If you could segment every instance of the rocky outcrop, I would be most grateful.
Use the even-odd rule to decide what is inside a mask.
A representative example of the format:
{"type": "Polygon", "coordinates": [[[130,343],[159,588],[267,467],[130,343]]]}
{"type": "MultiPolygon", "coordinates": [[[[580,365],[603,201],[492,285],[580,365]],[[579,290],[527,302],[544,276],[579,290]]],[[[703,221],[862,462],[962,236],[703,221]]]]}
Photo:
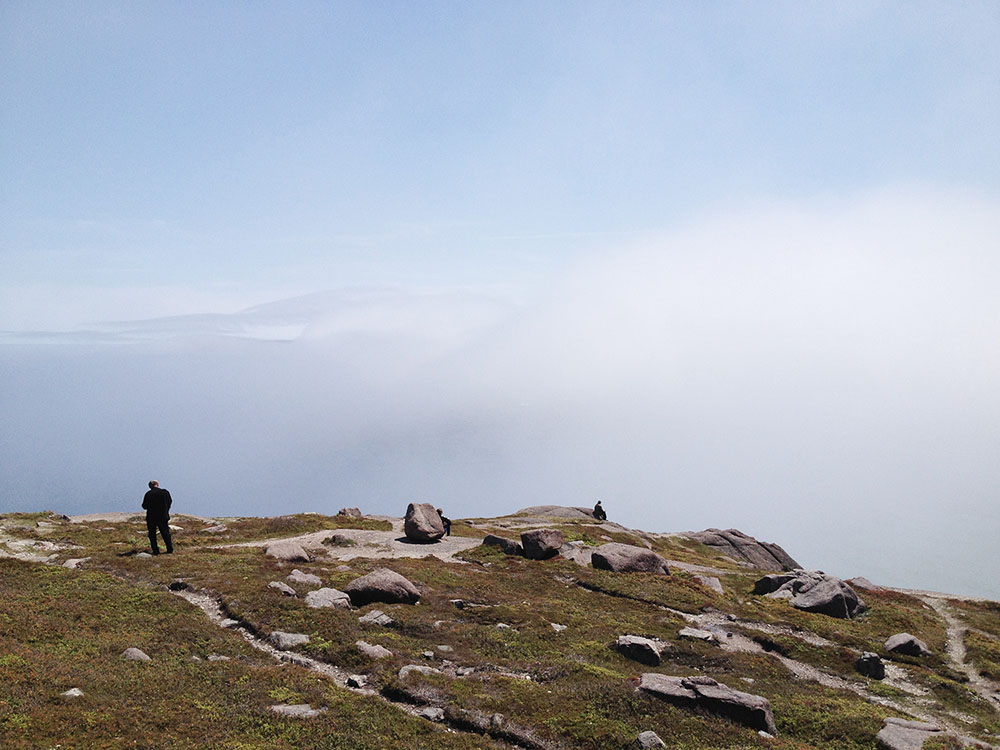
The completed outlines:
{"type": "Polygon", "coordinates": [[[879,656],[872,652],[863,652],[856,662],[856,668],[859,673],[864,676],[872,679],[881,680],[885,678],[885,668],[884,664],[879,656]]]}
{"type": "Polygon", "coordinates": [[[359,508],[354,507],[352,508],[343,508],[338,511],[337,516],[343,517],[359,519],[363,518],[363,515],[359,508]]]}
{"type": "Polygon", "coordinates": [[[499,548],[506,555],[518,556],[523,554],[523,548],[518,542],[497,535],[489,534],[483,540],[482,544],[485,546],[491,546],[499,548]]]}
{"type": "Polygon", "coordinates": [[[563,544],[563,537],[561,531],[550,529],[540,529],[521,533],[521,544],[524,556],[529,559],[538,560],[548,559],[557,555],[563,544]]]}
{"type": "Polygon", "coordinates": [[[893,635],[885,642],[885,649],[893,653],[919,657],[928,655],[931,653],[926,643],[912,635],[908,633],[904,632],[893,635]]]}
{"type": "Polygon", "coordinates": [[[788,599],[792,606],[803,611],[819,613],[836,618],[851,619],[865,611],[866,606],[851,587],[840,579],[826,574],[821,571],[806,571],[798,570],[791,573],[770,574],[763,577],[755,583],[754,594],[765,595],[773,598],[788,599]]]}
{"type": "Polygon", "coordinates": [[[345,591],[354,606],[361,606],[374,602],[415,604],[420,598],[420,593],[414,584],[403,576],[387,568],[378,568],[370,573],[353,580],[345,587],[345,591]]]}
{"type": "Polygon", "coordinates": [[[634,635],[625,635],[618,637],[614,645],[616,650],[625,657],[649,666],[660,666],[662,659],[662,654],[668,646],[665,642],[657,640],[634,635]]]}
{"type": "Polygon", "coordinates": [[[358,618],[359,623],[368,625],[369,624],[378,625],[384,627],[391,627],[395,625],[395,621],[388,615],[382,611],[377,609],[373,609],[365,615],[358,618]]]}
{"type": "Polygon", "coordinates": [[[296,542],[288,540],[276,541],[266,547],[265,554],[269,557],[284,561],[296,561],[309,562],[311,559],[301,545],[296,542]]]}
{"type": "Polygon", "coordinates": [[[688,536],[727,556],[766,570],[793,570],[802,567],[776,543],[760,542],[753,537],[734,529],[723,530],[712,528],[704,531],[688,534],[688,536]]]}
{"type": "Polygon", "coordinates": [[[600,546],[593,550],[591,557],[593,568],[627,573],[638,572],[645,572],[668,575],[669,571],[666,560],[659,555],[645,548],[619,543],[612,542],[600,546]]]}
{"type": "Polygon", "coordinates": [[[646,673],[641,676],[639,689],[666,702],[686,708],[698,708],[727,718],[757,730],[762,730],[774,735],[776,731],[773,715],[769,702],[763,697],[734,690],[706,676],[686,677],[677,677],[654,673],[646,673]]]}
{"type": "Polygon", "coordinates": [[[407,539],[420,543],[434,543],[444,536],[445,532],[444,526],[441,518],[434,506],[428,503],[409,503],[404,519],[404,532],[407,539]]]}
{"type": "Polygon", "coordinates": [[[349,609],[351,603],[347,593],[338,590],[334,588],[322,588],[308,592],[305,597],[305,601],[308,606],[312,608],[332,608],[349,609]]]}

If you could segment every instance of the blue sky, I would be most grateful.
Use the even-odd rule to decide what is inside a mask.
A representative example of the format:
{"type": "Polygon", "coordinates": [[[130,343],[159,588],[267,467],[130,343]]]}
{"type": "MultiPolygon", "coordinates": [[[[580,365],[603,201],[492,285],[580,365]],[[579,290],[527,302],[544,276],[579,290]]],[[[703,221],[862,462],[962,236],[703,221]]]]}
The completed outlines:
{"type": "MultiPolygon", "coordinates": [[[[0,328],[64,327],[104,317],[138,317],[142,311],[130,290],[168,286],[178,311],[228,310],[318,288],[358,283],[531,283],[581,255],[748,200],[836,195],[886,184],[922,182],[997,190],[1000,177],[1000,12],[995,3],[639,3],[626,6],[610,3],[9,3],[0,10],[1,245],[7,303],[0,305],[0,328]]],[[[151,315],[174,311],[154,304],[151,315]]]]}
{"type": "Polygon", "coordinates": [[[0,511],[51,508],[72,512],[132,509],[150,477],[170,488],[184,512],[227,515],[360,508],[399,515],[412,499],[433,501],[455,517],[497,514],[536,504],[604,505],[615,520],[657,531],[733,526],[784,546],[805,565],[884,582],[1000,597],[996,539],[1000,537],[1000,349],[1000,7],[994,2],[828,2],[27,3],[0,3],[0,437],[0,511]]]}

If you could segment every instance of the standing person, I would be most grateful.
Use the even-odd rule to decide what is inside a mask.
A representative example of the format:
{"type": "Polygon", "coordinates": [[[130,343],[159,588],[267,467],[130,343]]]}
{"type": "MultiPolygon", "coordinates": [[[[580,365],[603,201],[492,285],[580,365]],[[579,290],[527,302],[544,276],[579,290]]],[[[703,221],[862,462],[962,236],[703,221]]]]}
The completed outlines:
{"type": "Polygon", "coordinates": [[[443,515],[442,509],[438,508],[437,512],[440,517],[445,530],[445,535],[450,537],[451,524],[451,520],[443,515]]]}
{"type": "Polygon", "coordinates": [[[607,515],[603,508],[600,500],[598,500],[594,508],[593,513],[593,517],[598,520],[607,520],[607,515]]]}
{"type": "Polygon", "coordinates": [[[142,503],[142,508],[146,510],[146,520],[152,555],[159,555],[156,534],[158,529],[165,544],[167,553],[173,553],[173,547],[169,527],[169,512],[172,502],[171,494],[165,489],[160,488],[157,481],[153,480],[148,483],[149,489],[145,494],[142,503]]]}

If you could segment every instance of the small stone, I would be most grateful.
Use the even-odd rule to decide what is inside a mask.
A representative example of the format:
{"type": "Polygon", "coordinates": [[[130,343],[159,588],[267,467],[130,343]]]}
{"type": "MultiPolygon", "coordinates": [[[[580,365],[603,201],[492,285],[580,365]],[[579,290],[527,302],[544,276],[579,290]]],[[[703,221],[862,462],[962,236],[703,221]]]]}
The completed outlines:
{"type": "Polygon", "coordinates": [[[195,654],[193,654],[189,656],[189,661],[198,663],[199,662],[203,662],[204,660],[199,656],[195,654]]]}
{"type": "Polygon", "coordinates": [[[85,558],[74,558],[66,560],[62,565],[67,568],[72,569],[76,569],[82,564],[90,560],[89,556],[85,558]]]}
{"type": "Polygon", "coordinates": [[[864,676],[877,680],[881,680],[885,678],[885,666],[878,654],[871,652],[863,652],[856,662],[856,668],[858,672],[864,676]]]}
{"type": "Polygon", "coordinates": [[[135,661],[142,661],[146,662],[151,661],[151,658],[141,650],[135,647],[131,647],[123,651],[121,655],[124,659],[135,661]]]}
{"type": "Polygon", "coordinates": [[[285,596],[296,596],[296,591],[285,583],[278,581],[271,581],[268,585],[269,588],[275,589],[285,596]]]}
{"type": "Polygon", "coordinates": [[[168,589],[172,591],[177,591],[186,590],[190,588],[188,583],[183,580],[177,579],[168,584],[168,589]]]}
{"type": "Polygon", "coordinates": [[[455,672],[456,676],[463,677],[473,674],[475,671],[475,667],[456,667],[455,672]]]}
{"type": "Polygon", "coordinates": [[[496,623],[495,628],[498,630],[512,630],[512,627],[508,624],[500,622],[502,623],[496,623]]]}
{"type": "Polygon", "coordinates": [[[367,678],[362,675],[352,674],[347,676],[346,682],[347,686],[356,689],[360,689],[366,686],[367,678]]]}
{"type": "Polygon", "coordinates": [[[362,640],[356,642],[357,648],[366,656],[373,659],[391,658],[393,655],[392,651],[380,645],[376,645],[370,644],[362,640]]]}
{"type": "Polygon", "coordinates": [[[224,628],[229,629],[234,628],[240,625],[239,621],[231,618],[227,618],[220,621],[219,625],[224,628]]]}
{"type": "Polygon", "coordinates": [[[427,659],[429,660],[434,659],[435,655],[433,651],[427,650],[421,653],[422,658],[427,659]]]}
{"type": "Polygon", "coordinates": [[[653,731],[644,731],[637,736],[637,744],[638,748],[656,748],[665,747],[665,744],[659,736],[653,731]]]}
{"type": "Polygon", "coordinates": [[[708,631],[689,627],[684,627],[679,632],[679,637],[689,639],[710,642],[716,641],[716,638],[714,634],[708,631]]]}
{"type": "Polygon", "coordinates": [[[662,659],[662,654],[668,645],[661,641],[634,635],[624,635],[617,638],[615,648],[625,657],[650,666],[659,666],[662,659]]]}
{"type": "Polygon", "coordinates": [[[229,530],[225,525],[220,524],[207,527],[201,530],[205,533],[216,534],[220,534],[229,530]]]}
{"type": "Polygon", "coordinates": [[[454,649],[449,645],[442,644],[436,646],[437,651],[441,653],[450,654],[454,652],[454,649]]]}
{"type": "Polygon", "coordinates": [[[153,555],[151,553],[145,552],[140,552],[135,555],[136,558],[147,559],[152,557],[153,555]]]}
{"type": "Polygon", "coordinates": [[[436,707],[427,707],[420,710],[417,715],[430,721],[437,722],[443,721],[445,716],[443,709],[436,707]]]}
{"type": "Polygon", "coordinates": [[[74,698],[83,697],[84,693],[80,688],[75,687],[61,693],[62,696],[70,698],[74,698]]]}
{"type": "Polygon", "coordinates": [[[566,630],[568,626],[562,624],[554,623],[550,623],[552,629],[556,632],[562,632],[566,630]]]}
{"type": "Polygon", "coordinates": [[[273,631],[268,637],[268,641],[279,650],[287,650],[310,642],[310,638],[308,635],[291,633],[280,631],[273,631]]]}
{"type": "Polygon", "coordinates": [[[224,655],[216,654],[211,654],[207,657],[209,662],[217,662],[230,661],[230,657],[224,655]]]}
{"type": "Polygon", "coordinates": [[[359,623],[366,624],[373,624],[385,627],[392,627],[396,622],[389,616],[380,610],[374,609],[363,616],[359,617],[359,623]]]}
{"type": "Polygon", "coordinates": [[[759,730],[758,733],[759,736],[765,739],[774,739],[774,735],[764,730],[759,730]]]}
{"type": "Polygon", "coordinates": [[[312,608],[331,608],[350,609],[350,600],[347,594],[334,588],[321,588],[316,590],[308,592],[305,597],[305,601],[308,606],[312,608]]]}
{"type": "Polygon", "coordinates": [[[279,704],[270,706],[270,710],[277,714],[294,718],[312,718],[319,715],[327,710],[326,708],[313,709],[309,704],[297,704],[293,705],[283,704],[279,704]]]}

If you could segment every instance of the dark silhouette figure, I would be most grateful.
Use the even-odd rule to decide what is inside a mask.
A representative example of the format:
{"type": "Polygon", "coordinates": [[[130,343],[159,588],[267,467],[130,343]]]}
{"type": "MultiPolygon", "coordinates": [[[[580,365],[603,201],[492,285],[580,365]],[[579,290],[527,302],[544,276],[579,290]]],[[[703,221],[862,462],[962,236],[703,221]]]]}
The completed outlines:
{"type": "Polygon", "coordinates": [[[156,535],[158,529],[163,539],[168,554],[174,552],[169,528],[169,512],[172,502],[171,494],[165,489],[160,488],[156,480],[148,482],[149,490],[145,493],[142,503],[142,508],[146,510],[146,520],[152,555],[159,555],[156,535]]]}
{"type": "Polygon", "coordinates": [[[598,520],[607,520],[607,516],[605,511],[603,508],[600,500],[598,500],[594,508],[593,513],[593,517],[598,520]]]}
{"type": "Polygon", "coordinates": [[[442,509],[438,508],[437,511],[440,517],[445,530],[445,535],[450,537],[451,525],[451,520],[443,515],[442,509]]]}

